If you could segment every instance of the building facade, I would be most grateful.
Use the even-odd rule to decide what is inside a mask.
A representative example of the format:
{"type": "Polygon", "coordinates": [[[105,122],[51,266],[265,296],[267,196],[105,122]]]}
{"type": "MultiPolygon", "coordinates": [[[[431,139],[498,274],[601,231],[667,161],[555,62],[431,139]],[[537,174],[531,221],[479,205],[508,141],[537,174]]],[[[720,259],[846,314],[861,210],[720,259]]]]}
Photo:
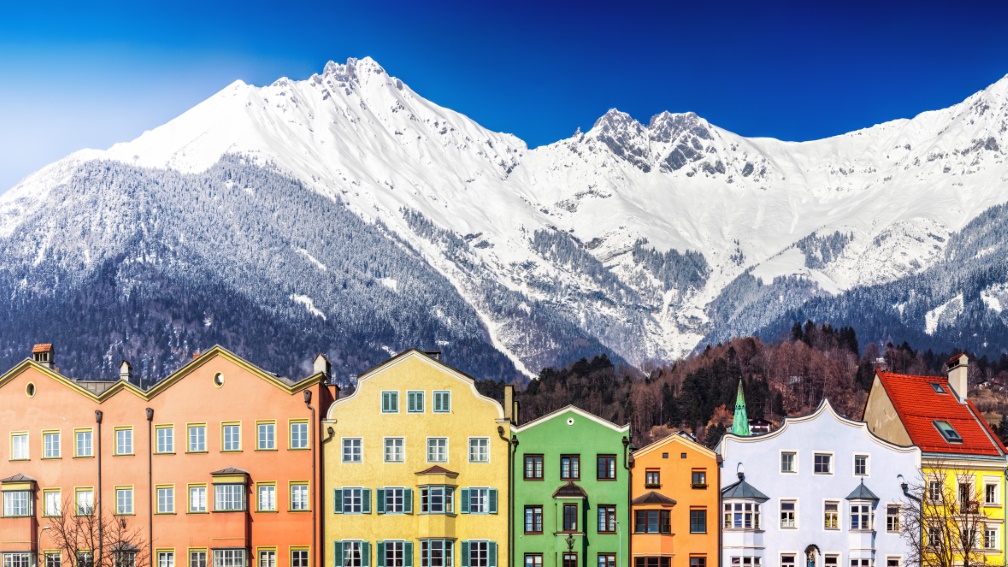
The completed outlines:
{"type": "Polygon", "coordinates": [[[631,485],[631,517],[633,525],[631,549],[633,567],[705,567],[716,565],[719,555],[719,478],[720,470],[715,453],[698,443],[687,433],[675,433],[634,452],[631,485]]]}
{"type": "Polygon", "coordinates": [[[725,469],[722,478],[722,567],[802,566],[809,567],[901,567],[912,553],[900,532],[905,498],[896,474],[913,475],[920,467],[920,449],[895,445],[872,434],[865,423],[849,420],[837,414],[825,398],[815,412],[801,417],[786,418],[778,430],[752,438],[726,434],[716,448],[725,469]]]}
{"type": "Polygon", "coordinates": [[[629,508],[629,425],[620,427],[573,406],[569,406],[513,429],[515,456],[513,462],[513,509],[514,565],[529,567],[611,567],[626,565],[630,535],[629,508]]]}
{"type": "Polygon", "coordinates": [[[326,384],[328,365],[322,357],[316,358],[317,373],[298,382],[279,378],[216,346],[147,390],[133,385],[130,364],[123,362],[119,381],[82,381],[63,376],[55,368],[52,345],[37,345],[32,357],[0,377],[0,422],[8,428],[0,440],[3,513],[0,519],[0,549],[5,567],[27,567],[43,560],[46,566],[104,564],[111,553],[125,567],[138,563],[169,567],[177,565],[228,567],[310,567],[318,561],[319,458],[315,412],[327,410],[334,393],[326,384]]]}
{"type": "Polygon", "coordinates": [[[333,403],[322,425],[328,433],[324,441],[326,499],[324,538],[333,551],[326,556],[327,567],[495,567],[508,565],[510,416],[499,403],[478,393],[473,379],[420,351],[410,349],[360,376],[354,394],[333,403]]]}

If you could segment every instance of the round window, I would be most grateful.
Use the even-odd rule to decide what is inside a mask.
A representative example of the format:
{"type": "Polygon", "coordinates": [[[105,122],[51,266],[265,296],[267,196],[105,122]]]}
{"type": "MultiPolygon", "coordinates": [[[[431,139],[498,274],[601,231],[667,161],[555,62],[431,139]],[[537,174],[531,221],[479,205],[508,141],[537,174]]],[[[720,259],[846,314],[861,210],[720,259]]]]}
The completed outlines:
{"type": "Polygon", "coordinates": [[[221,387],[222,386],[224,382],[224,378],[222,374],[221,373],[217,373],[214,377],[214,382],[217,387],[221,387]]]}
{"type": "Polygon", "coordinates": [[[28,397],[32,397],[35,395],[36,389],[35,385],[32,383],[28,383],[26,387],[25,392],[28,397]]]}
{"type": "Polygon", "coordinates": [[[572,418],[568,418],[567,420],[567,424],[568,426],[572,426],[574,423],[574,419],[572,418]]]}

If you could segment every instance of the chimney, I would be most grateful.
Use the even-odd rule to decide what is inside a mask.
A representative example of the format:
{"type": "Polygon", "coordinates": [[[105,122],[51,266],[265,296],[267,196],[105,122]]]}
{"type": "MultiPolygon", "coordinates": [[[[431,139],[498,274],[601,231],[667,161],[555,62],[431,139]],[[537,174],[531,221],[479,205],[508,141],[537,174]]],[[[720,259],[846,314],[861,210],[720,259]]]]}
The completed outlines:
{"type": "Polygon", "coordinates": [[[47,343],[45,344],[35,344],[32,351],[32,356],[34,361],[52,370],[54,369],[54,349],[52,344],[47,343]]]}
{"type": "Polygon", "coordinates": [[[130,382],[132,378],[132,366],[127,360],[123,360],[119,367],[119,379],[122,381],[130,382]]]}
{"type": "Polygon", "coordinates": [[[318,354],[313,361],[313,370],[315,374],[323,374],[326,382],[329,381],[331,374],[331,365],[327,358],[322,354],[318,354]]]}
{"type": "Polygon", "coordinates": [[[961,402],[967,400],[968,378],[968,356],[964,353],[952,357],[947,363],[948,375],[949,384],[961,402]]]}
{"type": "Polygon", "coordinates": [[[513,410],[514,396],[514,387],[512,384],[504,385],[504,402],[503,400],[504,417],[514,424],[513,410]]]}

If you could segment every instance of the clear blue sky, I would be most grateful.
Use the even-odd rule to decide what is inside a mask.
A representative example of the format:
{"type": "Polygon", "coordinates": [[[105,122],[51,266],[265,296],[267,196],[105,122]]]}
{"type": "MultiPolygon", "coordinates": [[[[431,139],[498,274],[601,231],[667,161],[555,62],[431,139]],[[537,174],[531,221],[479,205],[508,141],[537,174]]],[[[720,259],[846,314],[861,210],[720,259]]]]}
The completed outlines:
{"type": "Polygon", "coordinates": [[[514,133],[533,147],[570,136],[578,127],[586,129],[609,108],[616,107],[645,122],[658,111],[694,111],[715,124],[743,135],[807,141],[950,105],[1008,75],[1008,2],[882,2],[874,1],[716,2],[562,2],[507,0],[385,2],[372,0],[197,2],[132,2],[0,2],[0,192],[44,165],[83,147],[105,148],[165,122],[237,79],[262,86],[282,76],[301,80],[322,69],[326,61],[371,56],[427,99],[467,114],[488,128],[514,133]]]}

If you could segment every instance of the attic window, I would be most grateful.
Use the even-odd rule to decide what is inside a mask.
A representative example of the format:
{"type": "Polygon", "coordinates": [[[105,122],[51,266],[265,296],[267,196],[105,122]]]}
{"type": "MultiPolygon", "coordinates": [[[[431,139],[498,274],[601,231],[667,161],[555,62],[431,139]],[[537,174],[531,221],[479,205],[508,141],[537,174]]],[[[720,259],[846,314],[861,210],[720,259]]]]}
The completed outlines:
{"type": "Polygon", "coordinates": [[[945,440],[950,443],[962,443],[963,439],[950,423],[946,421],[934,421],[933,423],[942,435],[945,440]]]}
{"type": "Polygon", "coordinates": [[[942,394],[946,393],[941,384],[932,382],[930,384],[933,389],[936,393],[942,394]]]}

